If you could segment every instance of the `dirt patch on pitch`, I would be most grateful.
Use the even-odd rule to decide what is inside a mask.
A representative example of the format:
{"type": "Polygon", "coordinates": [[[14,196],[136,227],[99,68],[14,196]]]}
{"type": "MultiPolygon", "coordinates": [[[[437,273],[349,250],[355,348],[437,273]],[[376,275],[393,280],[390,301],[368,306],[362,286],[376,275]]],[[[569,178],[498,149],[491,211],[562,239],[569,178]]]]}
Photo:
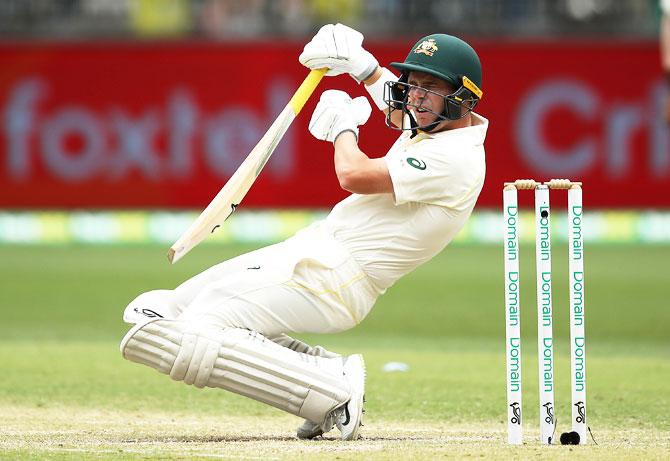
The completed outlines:
{"type": "Polygon", "coordinates": [[[670,459],[670,432],[599,430],[599,446],[569,447],[556,446],[544,447],[535,442],[536,434],[529,430],[528,443],[521,447],[509,447],[505,442],[504,426],[500,425],[472,425],[419,421],[407,422],[372,420],[367,422],[362,439],[354,442],[342,442],[335,437],[337,431],[315,441],[300,441],[293,436],[300,419],[280,414],[271,417],[259,416],[220,417],[131,412],[97,411],[85,409],[0,407],[0,416],[3,422],[0,432],[0,449],[15,459],[69,459],[93,456],[97,459],[265,459],[368,459],[390,460],[414,458],[418,459],[483,457],[499,459],[514,459],[548,455],[556,459],[612,459],[670,459]]]}

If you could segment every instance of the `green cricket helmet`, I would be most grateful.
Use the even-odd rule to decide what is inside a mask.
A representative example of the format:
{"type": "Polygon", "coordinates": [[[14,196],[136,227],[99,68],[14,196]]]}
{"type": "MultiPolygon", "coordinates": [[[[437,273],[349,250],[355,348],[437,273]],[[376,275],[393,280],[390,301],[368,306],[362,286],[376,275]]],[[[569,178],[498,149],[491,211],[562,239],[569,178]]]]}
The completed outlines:
{"type": "Polygon", "coordinates": [[[442,120],[458,120],[472,111],[483,95],[482,88],[482,71],[479,57],[471,46],[459,38],[445,34],[432,34],[421,39],[413,46],[404,62],[393,62],[390,66],[402,72],[398,82],[387,82],[384,90],[384,98],[389,108],[387,124],[394,126],[390,123],[391,113],[397,109],[408,115],[411,123],[411,127],[400,126],[401,130],[415,130],[432,131],[442,120]],[[424,72],[446,81],[456,89],[452,94],[439,96],[443,97],[445,103],[442,113],[435,113],[436,120],[427,126],[418,126],[410,110],[420,110],[421,106],[415,107],[408,103],[409,89],[414,88],[422,90],[426,94],[435,92],[408,84],[409,74],[413,71],[424,72]]]}

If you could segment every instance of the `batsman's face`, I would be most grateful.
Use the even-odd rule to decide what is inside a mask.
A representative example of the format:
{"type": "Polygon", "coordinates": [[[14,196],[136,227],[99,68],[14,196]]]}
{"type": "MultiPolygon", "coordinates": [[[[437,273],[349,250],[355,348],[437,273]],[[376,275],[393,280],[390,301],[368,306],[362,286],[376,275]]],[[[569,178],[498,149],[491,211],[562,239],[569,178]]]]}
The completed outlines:
{"type": "MultiPolygon", "coordinates": [[[[421,88],[410,87],[408,98],[408,104],[413,111],[417,122],[419,126],[424,126],[434,122],[436,118],[436,114],[441,114],[445,107],[444,97],[456,90],[447,82],[429,74],[423,72],[413,71],[408,75],[408,83],[421,88]]],[[[439,132],[440,125],[436,128],[439,132]]]]}

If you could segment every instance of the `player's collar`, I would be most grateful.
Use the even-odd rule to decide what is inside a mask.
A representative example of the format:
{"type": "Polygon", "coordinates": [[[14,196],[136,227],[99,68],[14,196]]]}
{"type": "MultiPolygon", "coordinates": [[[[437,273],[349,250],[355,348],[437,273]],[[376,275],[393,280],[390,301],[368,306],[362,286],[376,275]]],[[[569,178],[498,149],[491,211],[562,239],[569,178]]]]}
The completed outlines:
{"type": "Polygon", "coordinates": [[[489,121],[480,115],[472,111],[472,115],[474,119],[474,123],[470,126],[451,130],[447,130],[433,133],[418,130],[421,139],[431,138],[429,139],[455,136],[459,136],[475,132],[476,133],[482,133],[482,143],[488,128],[489,121]]]}

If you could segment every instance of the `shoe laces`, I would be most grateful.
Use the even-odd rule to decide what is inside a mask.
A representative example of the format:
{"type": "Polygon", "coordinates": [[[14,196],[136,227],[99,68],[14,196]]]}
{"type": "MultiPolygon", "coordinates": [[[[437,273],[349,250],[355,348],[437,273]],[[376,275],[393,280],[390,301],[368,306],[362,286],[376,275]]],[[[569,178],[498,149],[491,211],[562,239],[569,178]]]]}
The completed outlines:
{"type": "Polygon", "coordinates": [[[326,417],[324,421],[321,425],[322,430],[326,433],[333,429],[333,427],[337,425],[338,428],[340,428],[342,423],[345,419],[345,409],[346,403],[330,412],[326,417]]]}

